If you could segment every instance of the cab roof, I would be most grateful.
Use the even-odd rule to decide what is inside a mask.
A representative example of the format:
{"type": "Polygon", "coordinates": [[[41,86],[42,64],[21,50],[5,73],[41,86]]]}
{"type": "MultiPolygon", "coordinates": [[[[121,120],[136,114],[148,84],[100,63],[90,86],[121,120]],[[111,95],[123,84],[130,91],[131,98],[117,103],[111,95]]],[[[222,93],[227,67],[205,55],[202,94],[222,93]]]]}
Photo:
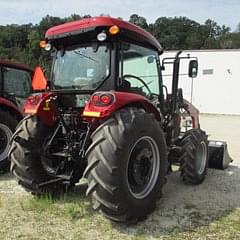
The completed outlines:
{"type": "Polygon", "coordinates": [[[29,66],[25,64],[19,63],[13,61],[0,59],[0,66],[8,67],[13,68],[19,69],[21,70],[25,70],[31,72],[35,71],[29,66]]]}
{"type": "Polygon", "coordinates": [[[110,27],[114,25],[118,26],[120,29],[120,33],[126,37],[131,36],[132,41],[133,40],[142,42],[152,46],[154,48],[160,52],[162,52],[162,48],[159,42],[148,32],[137,26],[133,24],[116,18],[108,17],[95,17],[91,18],[85,18],[80,20],[67,23],[56,26],[51,28],[47,31],[45,36],[47,40],[52,40],[66,37],[76,35],[78,35],[87,31],[93,31],[98,28],[105,27],[110,27]]]}

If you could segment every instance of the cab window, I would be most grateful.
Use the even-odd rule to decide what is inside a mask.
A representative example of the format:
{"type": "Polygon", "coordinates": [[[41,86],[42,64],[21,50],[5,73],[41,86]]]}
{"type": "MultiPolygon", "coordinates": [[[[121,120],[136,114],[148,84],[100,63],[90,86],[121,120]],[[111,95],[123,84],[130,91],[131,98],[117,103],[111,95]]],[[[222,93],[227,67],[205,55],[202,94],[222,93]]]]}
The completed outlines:
{"type": "Polygon", "coordinates": [[[31,92],[31,74],[27,71],[12,68],[8,67],[4,67],[3,70],[3,81],[4,79],[3,86],[3,90],[8,93],[12,93],[16,95],[16,97],[23,98],[25,98],[29,96],[31,92]]]}
{"type": "Polygon", "coordinates": [[[147,48],[138,45],[127,43],[123,43],[122,46],[120,68],[120,90],[134,92],[142,95],[147,97],[151,97],[151,93],[159,95],[159,87],[158,62],[158,56],[157,52],[147,48]]]}

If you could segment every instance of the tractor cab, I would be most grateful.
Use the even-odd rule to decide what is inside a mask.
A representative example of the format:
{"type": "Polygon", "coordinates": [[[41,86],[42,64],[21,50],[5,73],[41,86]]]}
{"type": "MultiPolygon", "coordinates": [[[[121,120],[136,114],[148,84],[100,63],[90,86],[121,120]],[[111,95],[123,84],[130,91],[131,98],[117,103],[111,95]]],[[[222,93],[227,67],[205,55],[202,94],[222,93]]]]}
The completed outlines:
{"type": "MultiPolygon", "coordinates": [[[[163,84],[161,72],[165,64],[169,64],[169,59],[163,59],[162,64],[159,57],[163,51],[159,42],[149,33],[135,25],[121,20],[107,17],[97,17],[95,18],[85,19],[65,24],[51,28],[46,33],[46,39],[39,44],[46,50],[51,52],[53,58],[53,62],[50,80],[48,83],[49,89],[65,100],[69,99],[70,105],[75,107],[82,108],[87,107],[85,113],[98,111],[92,106],[86,106],[86,103],[95,92],[102,92],[111,91],[113,95],[109,98],[118,98],[120,92],[138,95],[138,101],[134,95],[129,95],[129,101],[133,104],[140,105],[147,110],[153,106],[161,108],[154,113],[159,119],[161,114],[165,115],[168,113],[172,115],[176,108],[176,101],[178,93],[178,68],[180,59],[185,58],[177,56],[174,71],[173,87],[171,96],[167,96],[168,92],[163,84]],[[142,97],[140,103],[139,97],[142,97]]],[[[194,66],[189,64],[189,73],[193,70],[194,66]]],[[[113,109],[121,108],[123,104],[119,104],[113,109]]],[[[124,102],[121,96],[120,102],[124,102]]],[[[48,85],[43,83],[42,86],[48,85]]],[[[198,125],[196,118],[196,126],[198,125]]]]}
{"type": "Polygon", "coordinates": [[[32,92],[31,86],[31,82],[33,71],[29,66],[11,61],[7,60],[0,60],[0,170],[4,171],[9,169],[9,165],[10,163],[7,157],[8,152],[9,148],[9,143],[16,127],[18,122],[23,118],[22,111],[23,103],[29,96],[32,92]]]}
{"type": "Polygon", "coordinates": [[[33,69],[26,65],[17,63],[10,61],[4,60],[0,60],[0,97],[7,99],[20,109],[22,108],[23,103],[29,96],[32,93],[31,82],[32,77],[33,73],[33,69]]]}
{"type": "Polygon", "coordinates": [[[159,54],[162,53],[161,45],[148,33],[135,25],[116,19],[104,17],[98,17],[64,24],[60,27],[54,27],[47,31],[46,36],[46,41],[40,44],[48,51],[52,51],[53,59],[53,63],[50,87],[55,92],[75,93],[78,97],[78,104],[83,106],[88,96],[97,91],[118,91],[139,94],[151,100],[160,95],[161,89],[161,80],[159,54]]]}

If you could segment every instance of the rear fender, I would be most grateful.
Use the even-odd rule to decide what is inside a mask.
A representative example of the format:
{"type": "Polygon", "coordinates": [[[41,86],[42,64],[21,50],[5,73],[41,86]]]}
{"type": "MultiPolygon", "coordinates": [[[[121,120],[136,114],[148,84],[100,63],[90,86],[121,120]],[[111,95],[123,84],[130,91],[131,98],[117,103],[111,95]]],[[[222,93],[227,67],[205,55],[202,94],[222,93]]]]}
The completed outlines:
{"type": "Polygon", "coordinates": [[[40,119],[45,125],[52,126],[56,121],[56,113],[55,109],[54,98],[56,95],[50,92],[48,93],[40,93],[31,95],[26,101],[24,105],[24,113],[26,114],[37,115],[40,119]]]}
{"type": "Polygon", "coordinates": [[[154,114],[156,120],[160,121],[161,117],[159,112],[155,106],[147,99],[143,96],[137,94],[131,93],[112,91],[108,91],[110,92],[97,92],[93,94],[93,96],[97,94],[111,94],[113,97],[113,101],[110,105],[104,106],[97,106],[93,103],[92,98],[92,96],[85,106],[83,113],[83,117],[100,118],[105,118],[110,116],[115,112],[120,109],[124,107],[131,106],[141,107],[142,108],[147,112],[154,114]]]}
{"type": "Polygon", "coordinates": [[[15,115],[18,120],[20,120],[22,117],[23,116],[21,111],[17,108],[17,106],[10,101],[4,98],[0,97],[0,108],[2,108],[4,110],[8,111],[14,115],[15,115]]]}

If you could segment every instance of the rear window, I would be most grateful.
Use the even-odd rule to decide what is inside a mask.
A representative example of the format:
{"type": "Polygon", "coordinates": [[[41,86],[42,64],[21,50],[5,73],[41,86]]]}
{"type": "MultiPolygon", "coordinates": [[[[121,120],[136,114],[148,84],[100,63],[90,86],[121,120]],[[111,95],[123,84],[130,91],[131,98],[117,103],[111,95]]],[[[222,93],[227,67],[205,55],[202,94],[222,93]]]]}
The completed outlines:
{"type": "Polygon", "coordinates": [[[12,93],[21,98],[25,98],[29,96],[31,92],[31,73],[27,71],[13,68],[8,67],[4,67],[3,70],[3,91],[4,91],[11,94],[12,93]]]}

